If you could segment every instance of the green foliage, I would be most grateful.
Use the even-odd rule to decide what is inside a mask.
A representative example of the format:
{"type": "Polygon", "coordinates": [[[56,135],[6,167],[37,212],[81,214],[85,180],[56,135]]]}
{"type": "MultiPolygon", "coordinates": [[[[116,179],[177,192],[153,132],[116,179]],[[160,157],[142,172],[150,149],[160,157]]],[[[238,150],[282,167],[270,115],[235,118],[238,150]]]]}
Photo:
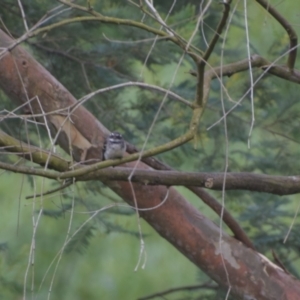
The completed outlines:
{"type": "MultiPolygon", "coordinates": [[[[67,211],[70,211],[72,208],[72,204],[62,204],[60,209],[56,209],[52,210],[48,209],[43,209],[42,213],[45,217],[46,216],[57,219],[57,218],[64,217],[65,217],[67,211]]],[[[36,211],[36,213],[39,213],[39,211],[36,211]]]]}
{"type": "MultiPolygon", "coordinates": [[[[90,182],[35,202],[25,202],[23,195],[29,195],[53,188],[48,181],[44,184],[29,176],[24,189],[18,194],[23,185],[20,181],[21,175],[16,176],[17,180],[5,179],[7,183],[0,187],[1,196],[9,197],[1,210],[6,212],[1,222],[4,230],[0,240],[1,271],[0,276],[0,298],[11,299],[22,296],[24,275],[26,270],[33,229],[31,222],[32,214],[37,218],[41,211],[41,216],[36,239],[37,246],[34,278],[28,278],[37,286],[42,285],[39,295],[42,299],[46,299],[52,276],[45,272],[64,244],[65,238],[80,229],[67,245],[54,281],[53,299],[95,299],[101,294],[103,299],[131,299],[174,286],[207,280],[203,272],[197,280],[195,268],[169,245],[155,234],[146,224],[142,224],[149,260],[145,270],[133,272],[139,253],[139,242],[134,211],[116,206],[99,214],[90,222],[82,226],[91,215],[109,203],[120,203],[120,199],[98,182],[90,182]],[[70,214],[74,200],[74,212],[72,225],[69,231],[70,214]],[[19,198],[21,202],[20,216],[16,217],[18,204],[14,200],[19,198]],[[15,235],[16,220],[20,221],[20,235],[15,235]]],[[[212,82],[210,95],[199,129],[197,140],[159,156],[160,159],[178,170],[220,172],[224,170],[227,138],[229,171],[253,172],[271,174],[294,175],[299,173],[299,122],[300,118],[299,93],[294,84],[269,75],[261,77],[262,71],[254,69],[252,73],[255,81],[254,94],[255,120],[250,150],[247,145],[252,121],[252,106],[249,91],[251,85],[249,72],[238,73],[228,78],[223,78],[223,84],[231,100],[223,93],[224,108],[228,112],[235,106],[226,119],[228,136],[225,135],[221,97],[221,83],[217,80],[212,82]]],[[[191,101],[195,99],[196,79],[187,72],[195,68],[191,58],[185,57],[182,64],[177,66],[183,51],[167,40],[158,40],[146,62],[154,37],[151,33],[133,27],[91,22],[81,22],[67,25],[28,40],[23,44],[33,55],[44,66],[79,99],[91,91],[129,81],[142,81],[166,88],[191,101]]],[[[283,243],[298,204],[293,196],[282,198],[270,195],[239,191],[226,193],[226,206],[239,221],[259,250],[270,257],[272,248],[290,272],[299,277],[299,217],[295,222],[287,242],[283,243]]],[[[119,130],[127,140],[141,148],[163,98],[163,94],[134,87],[129,87],[99,94],[84,105],[110,130],[119,130]]],[[[274,61],[288,49],[288,38],[279,25],[255,3],[248,3],[248,16],[251,54],[263,55],[270,61],[274,61]]],[[[146,148],[162,144],[185,133],[189,127],[192,110],[168,97],[151,132],[146,148]]],[[[224,55],[221,59],[222,41],[217,45],[209,64],[215,66],[247,58],[244,16],[244,7],[239,3],[224,43],[224,55]]],[[[177,2],[167,22],[185,39],[189,39],[194,31],[197,17],[201,11],[198,1],[182,1],[177,2]]],[[[160,24],[123,0],[106,1],[90,1],[94,9],[103,15],[139,21],[143,18],[145,24],[160,29],[160,24]]],[[[41,126],[14,119],[7,119],[0,124],[3,130],[26,142],[30,141],[48,148],[50,144],[46,131],[41,126]]],[[[221,17],[222,7],[216,0],[206,15],[192,44],[204,52],[221,17]]],[[[12,35],[16,38],[24,34],[24,27],[17,1],[6,0],[1,2],[1,19],[12,35]]],[[[22,1],[29,26],[33,26],[46,12],[54,8],[58,3],[44,0],[22,1]]],[[[192,294],[183,292],[169,299],[178,299],[183,295],[195,299],[225,299],[223,291],[201,290],[192,294]]],[[[295,25],[298,20],[296,4],[286,1],[277,8],[295,25]]],[[[87,14],[74,10],[68,10],[43,25],[49,25],[69,17],[82,16],[87,14]]],[[[173,1],[160,1],[156,7],[163,19],[167,16],[173,1]]],[[[0,91],[0,111],[14,109],[12,105],[0,91]]],[[[221,193],[215,192],[214,196],[220,201],[221,193]]],[[[209,214],[208,209],[203,207],[202,212],[209,214]]],[[[286,62],[286,54],[279,62],[286,62]]],[[[79,4],[86,5],[86,1],[78,1],[79,4]]]]}
{"type": "Polygon", "coordinates": [[[93,232],[95,229],[95,227],[91,225],[86,225],[79,228],[77,233],[67,245],[65,249],[66,253],[76,252],[80,254],[83,254],[90,244],[89,241],[93,236],[93,232]]]}

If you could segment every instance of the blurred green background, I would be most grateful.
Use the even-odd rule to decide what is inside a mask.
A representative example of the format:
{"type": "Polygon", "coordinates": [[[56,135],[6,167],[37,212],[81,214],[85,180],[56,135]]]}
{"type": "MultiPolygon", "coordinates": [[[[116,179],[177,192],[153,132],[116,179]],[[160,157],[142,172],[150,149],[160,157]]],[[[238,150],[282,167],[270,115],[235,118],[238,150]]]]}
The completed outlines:
{"type": "MultiPolygon", "coordinates": [[[[82,227],[93,212],[113,203],[124,204],[117,196],[99,182],[80,183],[54,195],[25,200],[26,196],[43,193],[60,185],[51,181],[2,171],[0,181],[1,216],[0,221],[0,299],[22,299],[25,285],[27,299],[109,299],[134,299],[179,286],[201,284],[210,280],[141,219],[147,254],[145,269],[141,264],[135,272],[140,250],[136,216],[131,209],[120,206],[104,210],[82,227]],[[67,246],[58,264],[58,254],[67,238],[80,229],[67,246]],[[34,262],[28,262],[35,227],[34,262]]],[[[187,55],[178,68],[178,63],[183,52],[169,41],[158,40],[145,63],[153,41],[153,35],[137,28],[92,22],[82,22],[61,27],[30,39],[22,44],[30,53],[79,99],[91,91],[129,81],[141,81],[167,88],[173,82],[171,90],[191,101],[195,98],[196,79],[188,73],[196,67],[187,55]]],[[[299,89],[297,85],[266,74],[254,87],[255,121],[250,150],[247,145],[252,115],[250,94],[227,118],[229,171],[265,173],[271,175],[297,175],[299,171],[299,124],[300,118],[299,89]]],[[[287,243],[283,242],[298,206],[298,195],[281,197],[268,194],[245,191],[228,191],[225,198],[226,207],[240,223],[259,251],[270,258],[272,248],[290,272],[299,278],[300,223],[297,217],[287,243]]],[[[110,130],[118,130],[131,143],[141,148],[164,95],[133,87],[98,94],[84,105],[110,130]]],[[[222,117],[220,82],[216,80],[211,83],[210,97],[200,125],[198,139],[179,148],[158,156],[160,160],[181,171],[224,172],[226,143],[223,121],[209,130],[206,129],[222,117]]],[[[289,43],[287,34],[269,14],[254,1],[248,2],[247,13],[251,54],[258,54],[281,65],[286,62],[289,43]]],[[[232,1],[233,14],[227,33],[222,36],[209,61],[212,67],[248,58],[243,1],[232,1]],[[223,38],[225,40],[223,59],[221,55],[223,38]]],[[[146,149],[165,143],[187,131],[192,111],[179,103],[169,99],[164,106],[147,143],[146,149]]],[[[176,2],[167,22],[182,38],[189,39],[196,25],[197,17],[207,2],[181,0],[176,2]]],[[[0,122],[1,129],[21,140],[49,149],[51,145],[44,128],[17,118],[0,122]]],[[[135,20],[159,28],[156,23],[127,1],[90,1],[94,9],[104,15],[135,20]]],[[[222,4],[213,1],[193,41],[196,47],[205,50],[222,15],[222,4]]],[[[5,0],[1,5],[1,30],[5,26],[15,38],[25,33],[17,0],[5,0]]],[[[225,109],[229,110],[251,86],[249,72],[244,72],[222,79],[230,98],[224,96],[225,109]]],[[[22,1],[29,28],[59,3],[47,0],[22,1]]],[[[169,294],[164,299],[225,299],[224,291],[212,288],[169,294]]],[[[300,2],[288,1],[281,2],[269,1],[299,31],[300,2]]],[[[177,188],[187,199],[204,214],[219,224],[218,217],[198,199],[184,188],[177,188]]],[[[66,10],[49,21],[44,26],[69,18],[86,14],[75,10],[66,10]]],[[[15,107],[0,90],[0,111],[4,114],[15,107]]],[[[167,16],[172,0],[154,4],[163,19],[167,16]]],[[[31,164],[1,151],[1,161],[27,165],[31,164]]],[[[261,70],[253,69],[254,81],[262,74],[261,70]]],[[[211,192],[221,202],[222,192],[211,192]]],[[[56,152],[68,157],[57,147],[56,152]]],[[[75,1],[84,6],[86,1],[75,1]]],[[[300,67],[298,58],[295,67],[300,67]]]]}

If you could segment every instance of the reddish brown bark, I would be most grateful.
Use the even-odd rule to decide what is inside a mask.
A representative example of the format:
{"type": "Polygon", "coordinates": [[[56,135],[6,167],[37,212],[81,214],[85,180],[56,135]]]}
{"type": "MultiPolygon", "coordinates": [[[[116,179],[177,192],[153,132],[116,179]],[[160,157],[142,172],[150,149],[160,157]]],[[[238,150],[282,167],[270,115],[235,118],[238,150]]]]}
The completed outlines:
{"type": "MultiPolygon", "coordinates": [[[[281,299],[298,300],[300,293],[300,282],[251,249],[247,248],[241,243],[222,232],[222,240],[220,249],[220,232],[218,227],[198,211],[174,189],[170,188],[169,197],[165,204],[157,209],[141,213],[142,217],[155,228],[157,232],[206,273],[217,282],[225,287],[230,285],[232,294],[242,299],[281,299]],[[224,265],[228,273],[227,278],[224,265]]],[[[27,103],[28,99],[24,91],[26,90],[29,100],[37,96],[40,101],[34,100],[26,106],[27,112],[41,113],[41,105],[46,113],[51,112],[74,105],[76,101],[72,95],[47,71],[38,63],[21,47],[17,47],[11,53],[7,53],[0,61],[0,86],[7,95],[19,105],[27,103]]],[[[63,125],[58,142],[65,150],[69,152],[69,140],[72,145],[74,158],[78,160],[86,152],[86,158],[97,158],[101,157],[103,139],[108,132],[97,119],[83,107],[79,107],[71,116],[72,122],[68,121],[66,127],[63,122],[66,116],[58,113],[47,116],[47,121],[54,134],[63,125]]],[[[163,186],[146,186],[135,182],[134,188],[139,208],[146,208],[152,207],[160,203],[166,196],[167,188],[163,186]]],[[[128,203],[133,204],[131,187],[127,182],[116,181],[105,183],[110,187],[128,203]]],[[[13,41],[0,30],[0,47],[8,47],[13,41]]],[[[139,169],[148,169],[147,165],[140,163],[139,169]]],[[[130,163],[126,166],[131,167],[135,163],[130,163]]]]}

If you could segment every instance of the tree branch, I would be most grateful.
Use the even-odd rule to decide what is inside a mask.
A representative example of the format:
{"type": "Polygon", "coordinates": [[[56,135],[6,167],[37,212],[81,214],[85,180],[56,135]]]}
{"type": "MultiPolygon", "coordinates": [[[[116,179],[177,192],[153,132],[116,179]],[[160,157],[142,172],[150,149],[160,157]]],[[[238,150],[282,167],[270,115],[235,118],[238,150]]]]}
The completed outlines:
{"type": "MultiPolygon", "coordinates": [[[[226,177],[225,182],[226,186],[226,190],[244,190],[268,193],[279,195],[288,195],[300,193],[300,176],[274,176],[270,175],[247,173],[241,172],[239,173],[226,173],[226,177]]],[[[221,191],[223,188],[224,173],[200,173],[188,172],[166,171],[142,170],[136,170],[130,179],[134,182],[138,182],[147,185],[185,186],[188,187],[193,186],[204,187],[208,189],[221,191]]],[[[106,170],[102,170],[93,174],[90,174],[91,177],[95,177],[102,180],[108,180],[127,181],[129,176],[132,172],[131,169],[119,167],[109,172],[106,170]]],[[[83,180],[88,180],[90,176],[86,176],[83,180]]],[[[81,180],[80,176],[77,180],[81,180]]]]}
{"type": "MultiPolygon", "coordinates": [[[[55,169],[57,172],[35,169],[28,167],[12,166],[9,164],[0,163],[0,168],[25,174],[36,175],[53,179],[59,179],[76,178],[78,182],[99,179],[102,181],[128,181],[129,176],[133,173],[133,169],[126,167],[100,169],[77,165],[73,171],[68,171],[70,168],[70,164],[59,156],[36,147],[30,146],[11,137],[0,130],[0,146],[4,147],[10,146],[7,150],[43,166],[48,164],[48,168],[55,169]]],[[[175,171],[171,169],[165,171],[145,170],[136,169],[131,177],[131,181],[148,185],[184,186],[189,187],[203,187],[213,190],[222,190],[223,187],[224,173],[211,173],[181,172],[175,171]]],[[[240,172],[238,173],[227,173],[226,180],[226,190],[245,190],[269,193],[279,195],[286,195],[295,194],[300,192],[300,176],[277,176],[240,172]]],[[[110,164],[115,161],[115,165],[120,164],[121,160],[107,161],[99,163],[99,165],[110,164]]],[[[94,164],[93,167],[98,165],[94,164]]]]}
{"type": "Polygon", "coordinates": [[[298,45],[297,39],[298,41],[297,35],[291,24],[270,4],[270,1],[262,0],[256,0],[259,4],[273,16],[281,25],[286,31],[289,37],[290,41],[290,50],[287,63],[287,66],[290,72],[293,72],[297,56],[297,43],[298,45]]]}
{"type": "MultiPolygon", "coordinates": [[[[18,140],[8,135],[0,129],[0,147],[10,147],[5,149],[8,151],[14,153],[30,161],[43,166],[47,165],[47,169],[53,169],[62,172],[69,169],[70,163],[63,159],[59,156],[49,151],[43,150],[37,147],[32,146],[18,140]]],[[[16,172],[17,170],[10,169],[16,172]]],[[[7,169],[4,167],[3,165],[3,169],[7,169]]]]}
{"type": "MultiPolygon", "coordinates": [[[[286,80],[300,84],[300,71],[296,70],[290,72],[286,67],[273,64],[273,63],[258,55],[253,55],[251,58],[251,65],[254,69],[256,67],[261,67],[263,71],[271,74],[286,80]]],[[[232,63],[225,65],[221,68],[222,67],[216,67],[205,72],[205,77],[210,77],[211,79],[218,78],[223,74],[223,76],[227,76],[229,77],[235,74],[249,69],[249,65],[248,58],[240,61],[232,63]]],[[[190,72],[194,76],[196,76],[195,70],[190,72]]]]}
{"type": "Polygon", "coordinates": [[[174,288],[173,288],[156,293],[143,297],[137,299],[140,300],[147,300],[159,297],[164,297],[164,296],[169,294],[178,292],[183,291],[190,291],[202,289],[216,289],[218,286],[216,284],[208,282],[205,283],[191,286],[185,286],[174,288]]]}
{"type": "Polygon", "coordinates": [[[204,80],[205,76],[204,75],[205,67],[210,56],[213,51],[220,36],[226,24],[229,14],[230,8],[230,4],[231,0],[229,1],[224,1],[221,3],[225,6],[224,7],[223,15],[218,25],[214,35],[206,51],[203,56],[199,62],[197,62],[197,82],[196,101],[199,106],[203,106],[204,104],[204,99],[203,99],[205,96],[203,92],[204,88],[204,80]]]}

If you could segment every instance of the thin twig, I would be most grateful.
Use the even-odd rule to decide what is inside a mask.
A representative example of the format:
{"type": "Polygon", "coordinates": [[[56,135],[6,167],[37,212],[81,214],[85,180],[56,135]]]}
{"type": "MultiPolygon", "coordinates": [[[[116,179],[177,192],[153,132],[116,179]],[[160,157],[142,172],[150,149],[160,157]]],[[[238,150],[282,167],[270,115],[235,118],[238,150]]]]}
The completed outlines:
{"type": "Polygon", "coordinates": [[[40,194],[36,194],[24,197],[26,198],[24,199],[30,199],[38,197],[44,197],[44,196],[52,194],[64,189],[68,187],[73,184],[73,182],[69,180],[67,182],[56,188],[40,194]]]}
{"type": "Polygon", "coordinates": [[[197,72],[198,78],[197,76],[198,82],[197,83],[196,100],[198,104],[198,105],[202,106],[205,104],[204,85],[204,73],[206,64],[210,56],[213,51],[218,40],[226,24],[229,15],[230,7],[230,1],[227,2],[223,1],[222,4],[224,4],[224,8],[223,15],[218,25],[215,33],[209,45],[202,58],[197,64],[197,72]]]}
{"type": "Polygon", "coordinates": [[[165,28],[167,32],[170,36],[174,36],[173,32],[170,29],[166,24],[164,20],[162,19],[157,11],[154,6],[152,1],[146,0],[145,1],[145,2],[148,7],[152,12],[156,18],[159,23],[165,28]]]}
{"type": "Polygon", "coordinates": [[[21,12],[22,18],[26,32],[30,31],[29,30],[28,27],[25,13],[23,7],[21,0],[18,0],[18,4],[21,12]]]}
{"type": "Polygon", "coordinates": [[[190,291],[202,289],[215,289],[219,286],[210,282],[206,282],[206,283],[196,285],[188,286],[184,286],[175,288],[171,288],[160,292],[156,293],[143,297],[138,298],[138,300],[149,300],[158,297],[163,297],[166,295],[173,293],[184,291],[190,291]]]}

